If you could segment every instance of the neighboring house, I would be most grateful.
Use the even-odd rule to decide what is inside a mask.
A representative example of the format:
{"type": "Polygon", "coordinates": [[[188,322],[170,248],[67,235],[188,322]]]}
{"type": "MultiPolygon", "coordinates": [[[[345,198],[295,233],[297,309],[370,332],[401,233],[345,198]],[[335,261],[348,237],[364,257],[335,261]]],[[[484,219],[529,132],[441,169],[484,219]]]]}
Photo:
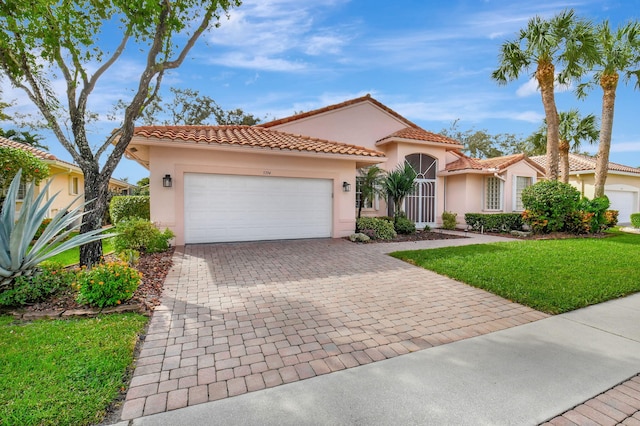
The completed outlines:
{"type": "MultiPolygon", "coordinates": [[[[608,168],[607,180],[605,187],[605,193],[610,201],[610,209],[619,211],[618,223],[630,223],[630,214],[640,212],[640,169],[610,162],[608,168]]],[[[594,183],[596,162],[596,158],[574,154],[569,154],[570,171],[569,176],[569,183],[576,187],[586,198],[593,198],[594,192],[594,183]]],[[[537,156],[530,159],[542,167],[546,167],[546,156],[537,156]]]]}
{"type": "MultiPolygon", "coordinates": [[[[48,180],[53,180],[47,191],[46,200],[57,193],[58,195],[50,207],[46,217],[51,218],[62,209],[66,207],[83,192],[84,182],[84,177],[81,169],[77,166],[71,163],[57,159],[54,155],[40,149],[4,138],[0,136],[0,146],[23,150],[29,152],[49,166],[50,174],[49,178],[39,184],[35,193],[39,193],[44,187],[48,180]]],[[[127,194],[133,186],[126,182],[115,179],[111,179],[109,185],[110,190],[119,194],[127,194]]],[[[22,204],[22,200],[18,200],[16,208],[18,211],[22,204]]],[[[19,192],[19,197],[25,195],[24,186],[19,192]]],[[[83,202],[81,197],[79,203],[83,202]]]]}
{"type": "MultiPolygon", "coordinates": [[[[463,224],[465,212],[502,212],[521,211],[519,193],[543,175],[542,168],[522,155],[495,160],[476,160],[463,155],[460,142],[423,129],[368,95],[363,97],[255,126],[148,126],[136,128],[125,155],[150,169],[151,219],[160,225],[170,227],[176,235],[176,244],[346,236],[354,232],[358,192],[359,169],[377,164],[387,171],[407,161],[418,174],[415,194],[406,199],[405,212],[419,227],[439,225],[444,210],[458,212],[458,222],[463,224]]],[[[385,200],[377,200],[362,209],[365,215],[387,215],[389,211],[385,200]]]]}

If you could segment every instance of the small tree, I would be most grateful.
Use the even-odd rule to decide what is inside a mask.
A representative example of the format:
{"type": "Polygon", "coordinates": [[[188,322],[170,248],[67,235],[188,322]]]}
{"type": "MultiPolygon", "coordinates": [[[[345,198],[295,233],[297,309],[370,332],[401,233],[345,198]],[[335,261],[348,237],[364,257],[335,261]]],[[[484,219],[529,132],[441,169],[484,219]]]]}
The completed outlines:
{"type": "Polygon", "coordinates": [[[415,171],[409,163],[405,162],[404,164],[399,165],[393,170],[388,172],[383,182],[383,189],[388,198],[393,202],[394,208],[394,218],[397,219],[401,215],[403,202],[405,198],[413,192],[415,180],[417,175],[415,171]]]}
{"type": "Polygon", "coordinates": [[[49,168],[47,164],[30,153],[20,149],[5,147],[0,147],[0,201],[4,198],[4,194],[10,183],[19,170],[23,170],[21,174],[23,183],[32,181],[37,184],[42,180],[49,176],[49,168]]]}
{"type": "Polygon", "coordinates": [[[357,218],[361,218],[361,213],[363,206],[374,202],[376,196],[382,196],[384,193],[382,188],[384,179],[384,171],[376,165],[374,165],[359,171],[359,181],[358,183],[360,191],[360,197],[358,205],[358,211],[357,218]]]}

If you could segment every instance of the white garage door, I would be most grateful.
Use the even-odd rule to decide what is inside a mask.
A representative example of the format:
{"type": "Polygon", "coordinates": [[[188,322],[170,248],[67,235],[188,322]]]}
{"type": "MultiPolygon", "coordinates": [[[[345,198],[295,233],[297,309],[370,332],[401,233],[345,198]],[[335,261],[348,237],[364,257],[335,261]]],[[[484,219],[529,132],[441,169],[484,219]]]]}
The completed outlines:
{"type": "Polygon", "coordinates": [[[629,223],[631,214],[636,212],[637,208],[637,193],[630,191],[624,191],[608,190],[604,192],[610,200],[610,210],[619,210],[618,221],[620,223],[629,223]]]}
{"type": "Polygon", "coordinates": [[[314,179],[205,174],[204,174],[188,173],[184,177],[185,227],[185,243],[248,241],[330,237],[332,224],[332,180],[314,179]]]}

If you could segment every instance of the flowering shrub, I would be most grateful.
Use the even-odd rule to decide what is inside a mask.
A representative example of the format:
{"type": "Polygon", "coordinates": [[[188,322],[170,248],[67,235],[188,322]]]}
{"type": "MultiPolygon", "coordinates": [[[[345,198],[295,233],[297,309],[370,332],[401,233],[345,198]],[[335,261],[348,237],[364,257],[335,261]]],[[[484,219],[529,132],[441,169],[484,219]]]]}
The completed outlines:
{"type": "Polygon", "coordinates": [[[0,306],[21,306],[39,302],[62,289],[68,288],[74,280],[74,273],[65,269],[60,263],[46,261],[40,264],[37,272],[30,276],[20,276],[14,279],[12,287],[4,291],[0,292],[0,306]]]}
{"type": "Polygon", "coordinates": [[[617,210],[606,210],[605,213],[605,225],[608,229],[609,228],[616,226],[618,223],[618,219],[619,211],[617,210]]]}
{"type": "Polygon", "coordinates": [[[94,266],[91,270],[83,269],[78,272],[77,280],[74,285],[78,293],[77,299],[79,303],[100,307],[113,306],[118,305],[131,298],[138,287],[141,281],[142,274],[122,261],[114,261],[94,266]]]}

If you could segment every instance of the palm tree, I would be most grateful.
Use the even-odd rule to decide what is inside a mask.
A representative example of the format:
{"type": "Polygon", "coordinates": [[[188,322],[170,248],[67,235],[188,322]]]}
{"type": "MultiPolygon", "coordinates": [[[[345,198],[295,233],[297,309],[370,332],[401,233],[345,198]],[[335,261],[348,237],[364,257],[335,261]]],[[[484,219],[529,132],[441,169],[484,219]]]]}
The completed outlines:
{"type": "Polygon", "coordinates": [[[383,181],[383,191],[394,204],[394,218],[397,220],[401,213],[402,209],[402,204],[407,195],[411,194],[414,189],[414,183],[417,175],[416,173],[409,163],[405,162],[404,164],[399,165],[393,170],[387,173],[387,174],[383,181]]]}
{"type": "Polygon", "coordinates": [[[548,127],[546,152],[547,158],[547,178],[558,180],[559,141],[558,116],[555,102],[554,83],[566,84],[584,75],[597,57],[595,38],[590,23],[575,17],[573,10],[560,13],[547,21],[537,16],[531,19],[515,40],[506,42],[501,46],[499,67],[492,73],[492,78],[501,84],[518,79],[522,73],[527,72],[535,65],[536,69],[533,74],[539,86],[548,127]],[[556,65],[562,66],[561,71],[556,74],[556,65]]]}
{"type": "Polygon", "coordinates": [[[19,132],[13,129],[5,130],[0,128],[0,136],[10,140],[32,146],[43,150],[48,151],[48,146],[41,143],[44,138],[39,135],[33,134],[27,131],[23,131],[19,132]]]}
{"type": "Polygon", "coordinates": [[[640,40],[640,24],[636,22],[626,24],[620,27],[613,33],[607,20],[596,28],[595,32],[599,55],[593,80],[579,86],[577,92],[579,97],[585,97],[586,90],[598,84],[603,89],[601,126],[600,131],[598,153],[596,159],[594,198],[603,196],[608,169],[614,113],[616,91],[621,72],[627,81],[635,76],[636,88],[640,87],[640,40]]]}
{"type": "MultiPolygon", "coordinates": [[[[577,109],[572,109],[567,112],[560,112],[558,117],[559,119],[559,150],[561,178],[562,182],[568,183],[569,173],[569,152],[579,152],[581,147],[581,142],[586,141],[591,144],[595,143],[598,138],[599,132],[596,121],[596,117],[592,114],[582,117],[577,109]]],[[[546,139],[547,129],[546,122],[533,134],[527,139],[533,145],[534,151],[539,151],[542,147],[542,141],[546,139]]]]}
{"type": "Polygon", "coordinates": [[[373,203],[377,195],[382,195],[383,193],[382,187],[384,178],[384,173],[382,169],[375,165],[360,170],[358,183],[360,192],[360,198],[358,204],[358,212],[357,217],[360,218],[363,205],[367,205],[369,203],[373,203]]]}

